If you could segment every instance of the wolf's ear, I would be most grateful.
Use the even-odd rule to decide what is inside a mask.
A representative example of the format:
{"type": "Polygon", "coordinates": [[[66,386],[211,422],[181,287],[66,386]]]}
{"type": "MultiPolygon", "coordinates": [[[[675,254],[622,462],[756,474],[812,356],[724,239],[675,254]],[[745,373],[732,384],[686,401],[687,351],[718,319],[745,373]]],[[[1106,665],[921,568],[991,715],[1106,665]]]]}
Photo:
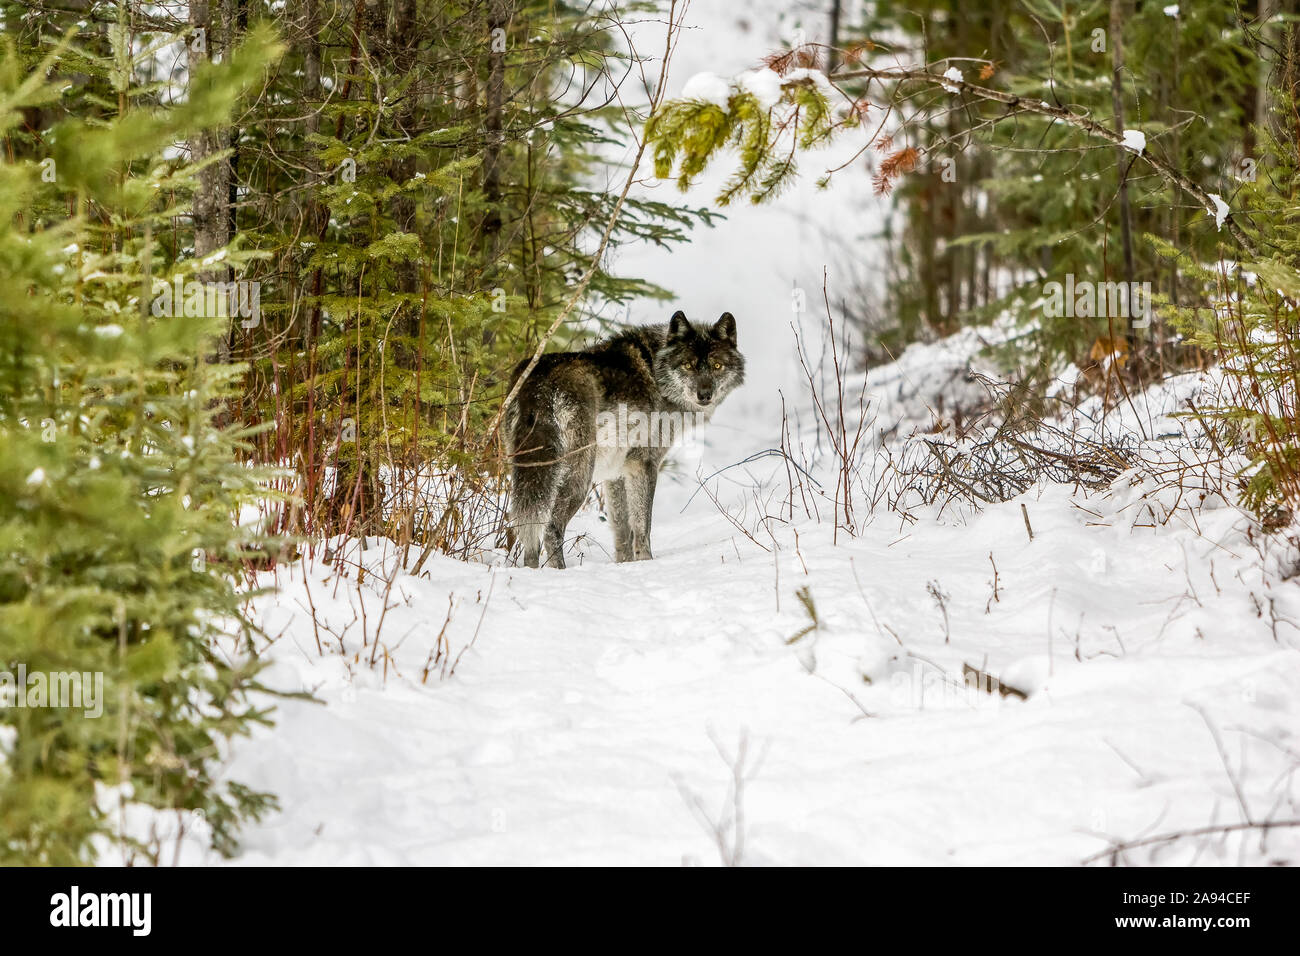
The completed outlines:
{"type": "Polygon", "coordinates": [[[689,335],[691,328],[690,324],[684,312],[679,310],[673,314],[670,320],[667,336],[669,340],[675,340],[683,338],[689,335]]]}
{"type": "Polygon", "coordinates": [[[735,345],[737,337],[736,323],[733,314],[725,311],[713,327],[712,332],[714,338],[735,345]]]}

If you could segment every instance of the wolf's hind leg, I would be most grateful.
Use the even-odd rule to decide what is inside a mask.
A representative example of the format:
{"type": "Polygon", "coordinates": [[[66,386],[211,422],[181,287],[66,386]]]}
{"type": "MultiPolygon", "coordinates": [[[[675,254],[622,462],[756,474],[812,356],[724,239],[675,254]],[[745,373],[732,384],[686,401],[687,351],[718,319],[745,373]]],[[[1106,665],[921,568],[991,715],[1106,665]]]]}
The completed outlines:
{"type": "Polygon", "coordinates": [[[530,568],[539,568],[542,537],[542,523],[534,521],[530,521],[516,525],[515,532],[521,547],[523,565],[530,568]]]}
{"type": "Polygon", "coordinates": [[[509,518],[516,540],[520,546],[523,566],[534,568],[538,567],[544,530],[549,523],[553,508],[553,492],[544,475],[540,474],[538,469],[516,466],[513,470],[509,518]]]}
{"type": "Polygon", "coordinates": [[[631,561],[633,557],[631,527],[629,523],[626,487],[623,478],[618,478],[604,482],[605,499],[614,537],[616,563],[631,561]]]}
{"type": "Polygon", "coordinates": [[[642,461],[629,461],[623,479],[626,489],[628,520],[631,531],[632,560],[648,560],[653,558],[650,545],[650,527],[657,473],[652,463],[642,461]]]}
{"type": "Polygon", "coordinates": [[[560,490],[545,531],[545,539],[548,555],[547,566],[562,569],[566,567],[563,554],[563,544],[565,532],[569,523],[585,501],[590,484],[589,478],[581,478],[576,475],[571,475],[560,490]]]}

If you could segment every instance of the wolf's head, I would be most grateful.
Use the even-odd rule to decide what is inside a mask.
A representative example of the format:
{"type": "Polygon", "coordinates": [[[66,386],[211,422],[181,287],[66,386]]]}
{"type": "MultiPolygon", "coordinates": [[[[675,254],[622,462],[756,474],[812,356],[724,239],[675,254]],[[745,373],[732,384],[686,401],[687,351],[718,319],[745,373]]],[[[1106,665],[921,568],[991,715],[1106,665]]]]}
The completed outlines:
{"type": "Polygon", "coordinates": [[[736,322],[731,313],[724,313],[710,329],[699,329],[690,323],[683,312],[679,311],[673,315],[667,328],[664,343],[655,355],[655,376],[661,393],[668,402],[688,410],[711,412],[725,396],[743,382],[745,361],[737,346],[736,322]]]}

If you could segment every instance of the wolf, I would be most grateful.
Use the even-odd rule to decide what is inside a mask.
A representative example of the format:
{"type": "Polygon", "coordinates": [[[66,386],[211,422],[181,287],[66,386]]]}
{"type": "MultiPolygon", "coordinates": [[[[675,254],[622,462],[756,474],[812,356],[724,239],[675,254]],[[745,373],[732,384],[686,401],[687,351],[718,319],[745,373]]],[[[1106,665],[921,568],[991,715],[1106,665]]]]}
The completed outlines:
{"type": "MultiPolygon", "coordinates": [[[[506,412],[505,435],[511,466],[510,524],[526,567],[538,567],[544,543],[549,567],[564,568],[563,543],[566,526],[585,500],[593,482],[601,482],[614,533],[616,562],[652,559],[650,539],[653,501],[658,471],[672,444],[691,428],[706,423],[723,399],[743,382],[745,362],[737,344],[736,319],[727,311],[710,327],[693,325],[682,311],[675,312],[668,323],[628,329],[583,351],[544,353],[506,412]]],[[[522,361],[512,374],[510,390],[528,364],[522,361]]]]}

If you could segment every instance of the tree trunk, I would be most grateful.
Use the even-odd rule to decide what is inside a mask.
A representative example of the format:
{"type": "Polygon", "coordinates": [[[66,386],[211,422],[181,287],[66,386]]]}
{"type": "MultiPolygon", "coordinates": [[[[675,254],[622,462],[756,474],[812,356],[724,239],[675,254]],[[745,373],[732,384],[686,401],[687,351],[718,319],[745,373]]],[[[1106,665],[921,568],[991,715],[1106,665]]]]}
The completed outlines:
{"type": "MultiPolygon", "coordinates": [[[[201,259],[229,242],[229,169],[225,162],[210,164],[200,172],[193,206],[195,257],[201,259]]],[[[190,71],[211,58],[215,41],[212,33],[208,0],[194,0],[189,7],[189,25],[196,30],[203,30],[203,50],[195,50],[192,39],[189,56],[190,71]]],[[[226,143],[221,129],[208,129],[195,134],[190,143],[192,161],[200,162],[221,151],[226,143]]],[[[225,266],[199,273],[199,278],[204,281],[220,281],[226,276],[225,266]]]]}
{"type": "Polygon", "coordinates": [[[500,204],[502,199],[501,178],[502,153],[504,144],[503,119],[505,96],[505,32],[509,24],[511,11],[508,0],[489,0],[488,14],[489,56],[488,74],[485,90],[485,109],[484,128],[486,136],[483,164],[483,190],[488,209],[483,228],[485,272],[491,271],[499,254],[500,234],[503,222],[500,204]]]}
{"type": "Polygon", "coordinates": [[[841,0],[831,0],[829,45],[827,68],[828,73],[834,70],[837,64],[837,53],[839,42],[841,19],[841,10],[842,4],[841,0]]]}
{"type": "MultiPolygon", "coordinates": [[[[392,41],[390,45],[393,61],[400,73],[409,74],[416,66],[418,43],[415,0],[396,0],[394,13],[392,41]]],[[[408,234],[415,231],[416,206],[414,200],[404,193],[398,193],[393,198],[392,213],[397,230],[408,234]]],[[[398,111],[395,121],[403,134],[414,135],[416,89],[409,89],[398,111]]],[[[403,294],[414,294],[418,286],[418,269],[414,262],[402,262],[397,265],[397,287],[403,294]]],[[[408,158],[393,162],[391,174],[395,183],[406,183],[416,172],[414,158],[408,158]]],[[[409,335],[414,335],[419,325],[419,314],[413,308],[406,313],[405,327],[409,335]]]]}
{"type": "MultiPolygon", "coordinates": [[[[233,125],[228,132],[226,140],[231,153],[229,159],[222,163],[226,170],[226,205],[225,210],[227,221],[225,232],[227,241],[238,234],[237,219],[241,129],[233,125]]],[[[247,28],[247,0],[223,0],[223,43],[228,56],[247,28]]],[[[225,338],[227,356],[233,355],[238,321],[232,316],[225,338]]],[[[227,281],[236,279],[233,267],[228,267],[225,271],[227,281]]]]}
{"type": "MultiPolygon", "coordinates": [[[[1122,32],[1124,21],[1124,0],[1111,0],[1110,11],[1110,39],[1112,51],[1112,95],[1114,128],[1123,135],[1124,129],[1123,80],[1123,68],[1124,62],[1122,32]]],[[[1130,282],[1135,279],[1135,270],[1132,241],[1131,213],[1126,179],[1133,157],[1125,147],[1119,146],[1117,150],[1117,169],[1119,177],[1118,195],[1124,269],[1123,281],[1130,282]]]]}
{"type": "MultiPolygon", "coordinates": [[[[209,164],[199,172],[192,210],[195,258],[200,260],[226,245],[230,239],[229,190],[230,177],[228,162],[222,161],[209,164]]],[[[196,31],[191,37],[188,63],[191,72],[214,55],[215,44],[208,0],[195,0],[189,7],[189,23],[194,31],[203,30],[201,44],[196,31]]],[[[190,141],[191,160],[198,164],[226,148],[226,134],[218,127],[197,132],[190,141]]],[[[195,273],[199,282],[225,282],[229,275],[229,268],[221,264],[195,273]]],[[[208,357],[212,360],[226,364],[231,358],[230,333],[228,329],[216,342],[217,353],[208,357]]]]}

